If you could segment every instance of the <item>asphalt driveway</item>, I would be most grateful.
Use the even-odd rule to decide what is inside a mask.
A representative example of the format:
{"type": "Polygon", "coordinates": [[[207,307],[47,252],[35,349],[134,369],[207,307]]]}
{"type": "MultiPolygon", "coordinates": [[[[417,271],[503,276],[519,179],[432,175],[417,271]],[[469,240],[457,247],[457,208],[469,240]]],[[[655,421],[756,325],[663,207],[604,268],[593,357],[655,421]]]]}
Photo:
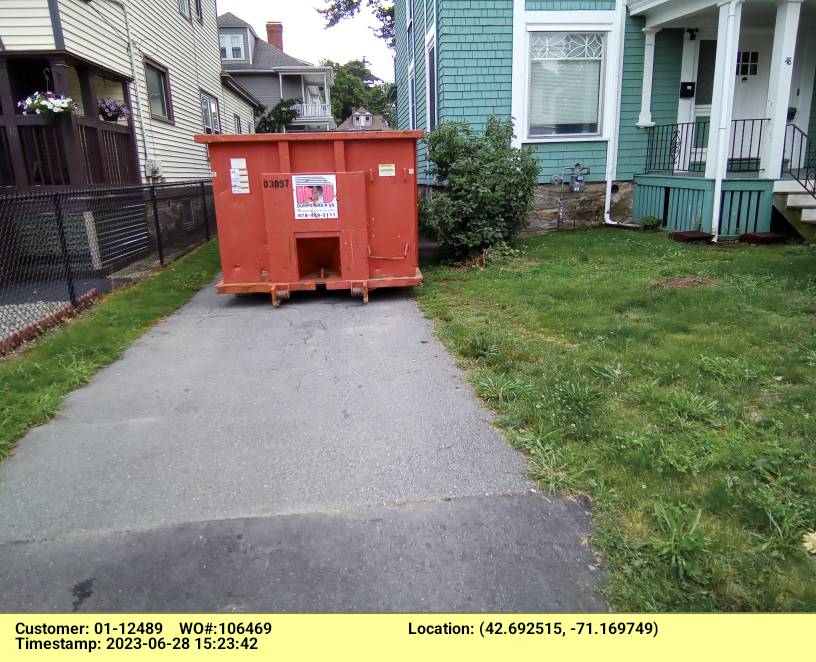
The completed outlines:
{"type": "Polygon", "coordinates": [[[123,359],[99,373],[90,385],[69,395],[58,419],[31,432],[0,468],[0,604],[12,611],[56,610],[129,611],[293,610],[578,611],[606,609],[596,589],[602,578],[591,550],[581,541],[591,530],[583,505],[540,496],[525,476],[525,462],[490,424],[491,418],[406,292],[375,292],[368,307],[344,294],[303,295],[274,310],[267,299],[220,297],[210,287],[132,346],[123,359]]]}

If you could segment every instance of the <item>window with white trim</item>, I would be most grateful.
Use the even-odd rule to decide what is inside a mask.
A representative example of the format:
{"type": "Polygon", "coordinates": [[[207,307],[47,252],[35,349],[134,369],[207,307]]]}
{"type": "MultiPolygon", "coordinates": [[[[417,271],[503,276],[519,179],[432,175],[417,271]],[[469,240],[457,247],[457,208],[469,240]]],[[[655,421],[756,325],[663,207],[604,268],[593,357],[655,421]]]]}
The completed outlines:
{"type": "Polygon", "coordinates": [[[201,94],[201,106],[204,130],[204,134],[221,134],[218,100],[214,97],[207,93],[202,91],[201,94]]]}
{"type": "Polygon", "coordinates": [[[528,136],[532,138],[578,135],[596,135],[601,133],[602,74],[605,49],[604,33],[592,32],[530,32],[530,62],[528,136]]]}
{"type": "Polygon", "coordinates": [[[414,11],[413,4],[414,0],[406,0],[407,10],[407,24],[409,28],[413,21],[414,11]]]}
{"type": "Polygon", "coordinates": [[[178,0],[178,9],[181,14],[186,18],[190,19],[190,0],[178,0]]]}
{"type": "Polygon", "coordinates": [[[220,34],[219,39],[221,60],[244,60],[244,43],[242,35],[220,34]]]}
{"type": "Polygon", "coordinates": [[[235,114],[234,117],[234,121],[235,133],[238,134],[242,134],[243,132],[243,128],[242,121],[239,115],[235,114]]]}

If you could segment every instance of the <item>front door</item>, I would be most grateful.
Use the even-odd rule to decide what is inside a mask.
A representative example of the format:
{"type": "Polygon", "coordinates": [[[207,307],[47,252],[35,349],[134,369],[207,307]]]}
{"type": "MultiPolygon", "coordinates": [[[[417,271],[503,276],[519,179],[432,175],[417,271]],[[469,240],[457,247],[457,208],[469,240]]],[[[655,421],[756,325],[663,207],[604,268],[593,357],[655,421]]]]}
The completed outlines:
{"type": "MultiPolygon", "coordinates": [[[[764,131],[773,33],[769,30],[764,32],[744,31],[740,39],[735,76],[734,101],[729,146],[729,166],[732,171],[754,171],[758,169],[762,135],[764,131]]],[[[693,161],[701,163],[706,160],[706,149],[712,100],[717,41],[712,39],[700,39],[697,61],[696,93],[694,103],[694,120],[702,123],[697,127],[694,145],[693,161]]]]}

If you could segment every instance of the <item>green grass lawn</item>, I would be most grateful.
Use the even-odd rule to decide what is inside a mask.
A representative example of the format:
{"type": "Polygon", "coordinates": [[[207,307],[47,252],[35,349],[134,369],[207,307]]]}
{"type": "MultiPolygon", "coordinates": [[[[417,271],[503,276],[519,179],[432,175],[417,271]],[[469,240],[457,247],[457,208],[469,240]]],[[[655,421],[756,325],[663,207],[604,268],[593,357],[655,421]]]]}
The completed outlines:
{"type": "Polygon", "coordinates": [[[220,268],[217,244],[214,240],[143,281],[106,297],[93,308],[66,326],[53,330],[31,344],[19,355],[0,360],[0,459],[9,455],[17,441],[31,428],[46,422],[55,415],[67,393],[87,383],[99,369],[118,359],[132,342],[159,320],[175,311],[211,280],[220,268]]]}
{"type": "Polygon", "coordinates": [[[621,610],[816,610],[816,559],[806,553],[802,535],[816,529],[816,250],[803,246],[717,248],[677,244],[659,235],[602,229],[554,234],[520,241],[521,255],[493,261],[485,269],[438,267],[425,269],[426,284],[417,297],[427,315],[438,321],[438,335],[467,368],[478,393],[499,415],[497,421],[512,444],[528,455],[530,474],[547,493],[590,495],[596,529],[592,543],[603,559],[611,581],[605,592],[611,607],[621,610]],[[697,277],[693,287],[665,287],[689,275],[697,277]]]}

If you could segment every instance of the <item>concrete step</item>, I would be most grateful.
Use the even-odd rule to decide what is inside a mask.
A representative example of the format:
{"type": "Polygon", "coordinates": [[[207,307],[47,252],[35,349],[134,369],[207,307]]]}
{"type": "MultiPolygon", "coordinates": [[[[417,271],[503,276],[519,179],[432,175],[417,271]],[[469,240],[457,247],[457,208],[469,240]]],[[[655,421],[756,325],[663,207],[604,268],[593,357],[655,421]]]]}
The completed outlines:
{"type": "MultiPolygon", "coordinates": [[[[792,179],[776,180],[774,184],[774,193],[793,193],[797,194],[805,191],[804,187],[797,181],[792,179]]],[[[810,184],[811,186],[815,183],[811,181],[810,184]]]]}
{"type": "Polygon", "coordinates": [[[805,209],[812,208],[816,208],[816,197],[807,193],[799,193],[795,194],[788,194],[787,201],[787,206],[789,207],[805,209]]]}
{"type": "Polygon", "coordinates": [[[816,224],[816,208],[803,208],[801,214],[801,220],[806,223],[811,224],[816,224]]]}

